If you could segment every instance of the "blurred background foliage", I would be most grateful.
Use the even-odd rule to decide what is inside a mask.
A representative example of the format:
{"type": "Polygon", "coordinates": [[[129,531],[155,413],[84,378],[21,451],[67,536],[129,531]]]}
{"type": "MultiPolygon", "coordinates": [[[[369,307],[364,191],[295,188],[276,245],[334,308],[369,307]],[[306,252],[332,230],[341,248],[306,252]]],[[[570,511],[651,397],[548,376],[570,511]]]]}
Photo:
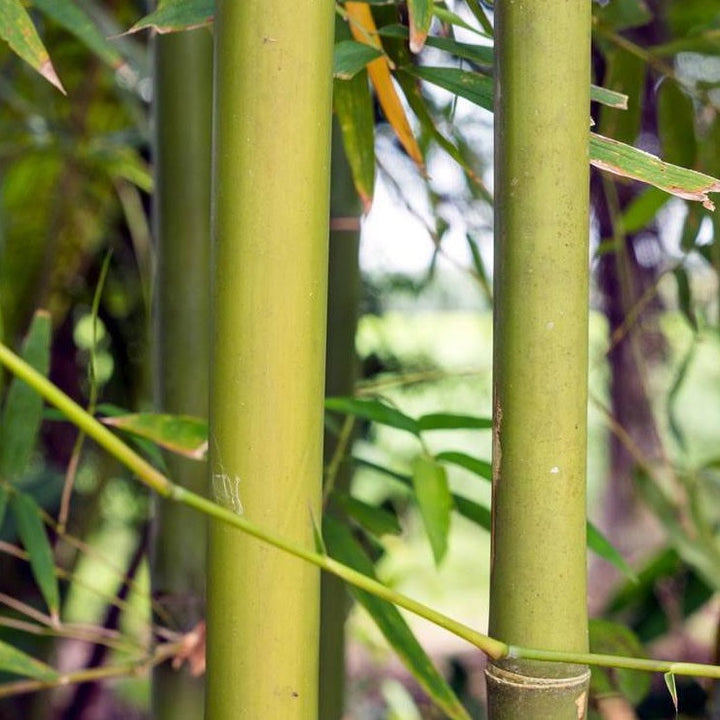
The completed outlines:
{"type": "MultiPolygon", "coordinates": [[[[718,214],[644,185],[593,172],[590,452],[589,456],[589,515],[632,565],[638,579],[630,580],[601,558],[589,557],[592,614],[630,628],[630,636],[613,624],[595,625],[592,642],[599,651],[657,654],[677,659],[717,662],[720,573],[720,347],[718,327],[720,251],[718,214]]],[[[18,347],[37,308],[47,308],[52,319],[51,379],[85,406],[96,390],[99,402],[130,410],[149,409],[149,321],[152,278],[149,35],[120,35],[145,13],[144,2],[84,0],[78,2],[116,54],[97,50],[71,33],[38,3],[29,9],[68,95],[64,96],[0,44],[0,303],[5,341],[18,347]],[[91,309],[106,257],[109,263],[95,315],[91,309]]],[[[363,287],[356,345],[360,369],[358,395],[379,398],[414,418],[437,411],[490,416],[492,317],[492,116],[469,102],[398,72],[397,79],[427,173],[410,158],[377,103],[372,106],[377,169],[372,210],[365,220],[360,255],[363,287]]],[[[74,453],[75,428],[47,412],[31,460],[14,483],[57,519],[68,466],[76,481],[66,530],[49,525],[61,581],[62,622],[93,624],[114,637],[110,648],[52,632],[29,613],[43,603],[26,562],[18,557],[18,528],[8,512],[0,531],[0,637],[64,669],[136,659],[152,637],[146,555],[151,503],[119,466],[89,445],[74,453]],[[43,632],[29,632],[17,622],[34,622],[43,632]]],[[[706,0],[614,0],[594,7],[594,82],[629,95],[628,111],[592,107],[597,130],[682,165],[720,176],[720,9],[706,0]]],[[[478,523],[454,513],[445,560],[437,569],[413,491],[391,475],[410,476],[418,454],[456,451],[489,461],[489,433],[470,429],[425,434],[422,439],[382,423],[357,421],[351,495],[396,516],[401,533],[361,531],[383,581],[480,629],[486,626],[489,535],[478,523]]],[[[351,612],[348,663],[350,718],[437,717],[362,610],[351,612]]],[[[145,718],[148,705],[148,679],[129,677],[106,687],[94,683],[0,700],[1,718],[145,718]]],[[[592,713],[610,718],[618,705],[640,719],[675,716],[663,687],[618,673],[596,672],[592,713]]],[[[474,717],[482,717],[482,658],[436,629],[410,621],[426,649],[439,660],[474,717]]],[[[453,16],[474,27],[492,11],[459,1],[443,3],[431,29],[431,37],[490,45],[491,40],[466,30],[453,16]]],[[[404,40],[388,29],[385,50],[399,65],[478,68],[433,46],[412,57],[404,40]]],[[[688,681],[680,686],[680,713],[688,717],[720,717],[720,699],[715,685],[688,681]]],[[[487,508],[490,486],[468,469],[446,465],[451,490],[487,508]]],[[[404,3],[373,4],[378,28],[408,24],[404,3]]]]}

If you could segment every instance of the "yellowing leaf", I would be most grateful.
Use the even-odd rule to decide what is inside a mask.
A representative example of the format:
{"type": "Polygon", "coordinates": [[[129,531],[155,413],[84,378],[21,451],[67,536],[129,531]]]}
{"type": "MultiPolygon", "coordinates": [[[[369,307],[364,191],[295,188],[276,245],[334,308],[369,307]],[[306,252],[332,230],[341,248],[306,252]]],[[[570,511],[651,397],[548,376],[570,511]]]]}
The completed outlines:
{"type": "MultiPolygon", "coordinates": [[[[388,57],[384,55],[367,64],[368,73],[386,118],[409,156],[423,169],[424,165],[422,153],[416,141],[399,97],[393,84],[388,57]]],[[[382,46],[369,5],[362,2],[347,2],[345,8],[353,37],[359,42],[364,43],[382,51],[382,46]]]]}
{"type": "Polygon", "coordinates": [[[419,53],[423,47],[428,34],[433,15],[433,0],[408,0],[409,23],[410,29],[410,48],[413,53],[419,53]]]}
{"type": "Polygon", "coordinates": [[[47,52],[33,24],[31,19],[20,0],[0,0],[0,36],[20,58],[29,64],[52,84],[65,94],[65,90],[57,75],[47,52]]]}

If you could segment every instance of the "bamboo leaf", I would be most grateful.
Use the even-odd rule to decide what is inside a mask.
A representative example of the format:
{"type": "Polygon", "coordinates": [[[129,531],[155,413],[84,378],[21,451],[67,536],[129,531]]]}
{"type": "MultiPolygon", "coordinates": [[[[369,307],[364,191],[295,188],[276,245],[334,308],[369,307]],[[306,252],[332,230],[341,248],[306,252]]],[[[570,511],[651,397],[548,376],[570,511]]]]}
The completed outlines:
{"type": "Polygon", "coordinates": [[[657,96],[657,111],[658,133],[662,150],[662,156],[668,162],[685,167],[694,167],[697,154],[697,145],[695,131],[695,110],[692,99],[688,96],[676,81],[670,78],[664,78],[659,88],[657,96]]]}
{"type": "Polygon", "coordinates": [[[434,14],[441,22],[459,27],[491,40],[492,35],[478,29],[468,23],[455,13],[440,5],[436,5],[434,9],[434,14]]]}
{"type": "Polygon", "coordinates": [[[17,525],[19,537],[29,555],[31,569],[37,584],[55,622],[59,622],[59,592],[55,569],[52,549],[43,522],[40,509],[32,497],[26,493],[16,492],[11,495],[11,508],[17,525]]]}
{"type": "Polygon", "coordinates": [[[469,429],[488,429],[492,428],[492,419],[472,416],[448,413],[435,413],[422,416],[417,420],[419,431],[442,430],[469,429]]]}
{"type": "Polygon", "coordinates": [[[622,555],[593,523],[588,521],[586,528],[587,546],[599,556],[614,566],[628,578],[631,582],[637,582],[637,576],[627,563],[622,555]]]}
{"type": "Polygon", "coordinates": [[[415,462],[413,469],[413,485],[420,512],[431,546],[436,565],[440,564],[446,553],[452,506],[452,500],[445,468],[430,457],[425,455],[419,455],[415,462]]]}
{"type": "Polygon", "coordinates": [[[49,666],[21,651],[6,642],[0,641],[0,670],[20,676],[40,680],[53,680],[57,678],[57,673],[49,666]]]}
{"type": "Polygon", "coordinates": [[[708,192],[720,192],[720,181],[708,175],[669,164],[650,154],[615,140],[591,132],[590,137],[590,161],[594,166],[620,176],[631,178],[647,183],[684,199],[700,201],[709,210],[714,210],[714,204],[708,197],[708,192]]]}
{"type": "Polygon", "coordinates": [[[150,28],[161,34],[191,29],[211,23],[214,17],[215,9],[215,0],[161,0],[156,10],[144,17],[132,26],[127,32],[132,33],[145,29],[150,28]]]}
{"type": "Polygon", "coordinates": [[[101,418],[103,423],[136,436],[148,440],[177,454],[196,460],[205,460],[208,448],[208,425],[204,419],[183,415],[158,414],[154,413],[141,413],[101,418]]]}
{"type": "Polygon", "coordinates": [[[601,7],[594,5],[593,8],[594,14],[602,24],[618,30],[644,25],[652,19],[652,15],[644,0],[614,0],[601,7]]]}
{"type": "MultiPolygon", "coordinates": [[[[42,398],[26,384],[14,377],[10,384],[0,427],[0,475],[6,480],[16,479],[24,473],[30,461],[36,442],[42,420],[43,404],[42,398]]],[[[49,368],[49,353],[51,334],[51,317],[46,311],[37,311],[33,319],[24,342],[21,355],[31,366],[43,375],[47,375],[49,368]]]]}
{"type": "MultiPolygon", "coordinates": [[[[393,84],[388,57],[384,55],[368,64],[367,69],[379,102],[387,119],[407,153],[421,169],[425,166],[421,151],[414,136],[402,104],[393,84]]],[[[382,47],[371,11],[367,3],[347,1],[345,8],[350,24],[350,30],[357,41],[371,46],[382,52],[382,47]]]]}
{"type": "Polygon", "coordinates": [[[476,502],[454,493],[452,496],[456,510],[464,517],[490,533],[491,528],[491,513],[490,509],[476,502]]]}
{"type": "Polygon", "coordinates": [[[665,672],[664,677],[665,683],[668,690],[672,699],[676,714],[679,712],[677,689],[674,673],[670,672],[665,672]]]}
{"type": "Polygon", "coordinates": [[[648,187],[642,192],[634,197],[632,201],[625,210],[622,216],[623,227],[626,233],[635,233],[648,225],[655,217],[657,213],[670,199],[668,194],[654,187],[648,187]]]}
{"type": "Polygon", "coordinates": [[[491,463],[458,451],[445,451],[437,454],[434,459],[453,464],[462,467],[479,476],[487,480],[492,480],[492,468],[491,463]]]}
{"type": "Polygon", "coordinates": [[[419,435],[419,429],[417,421],[391,406],[375,399],[347,398],[338,397],[325,399],[325,409],[339,412],[375,422],[409,432],[415,435],[419,435]]]}
{"type": "Polygon", "coordinates": [[[624,110],[628,108],[628,95],[593,84],[591,86],[591,101],[599,103],[609,107],[624,110]]]}
{"type": "Polygon", "coordinates": [[[383,55],[380,51],[368,45],[351,40],[344,40],[335,44],[334,49],[334,61],[333,74],[335,78],[346,80],[353,78],[357,73],[364,69],[368,63],[383,55]]]}
{"type": "Polygon", "coordinates": [[[89,49],[110,66],[116,69],[123,65],[125,61],[118,50],[104,35],[86,12],[72,0],[32,0],[32,4],[53,20],[75,36],[89,49]]]}
{"type": "Polygon", "coordinates": [[[409,27],[410,39],[409,47],[412,52],[416,54],[421,51],[425,43],[433,17],[433,0],[408,0],[409,27]]]}
{"type": "MultiPolygon", "coordinates": [[[[594,618],[589,621],[589,632],[590,650],[594,653],[633,657],[646,657],[645,652],[640,641],[634,633],[624,625],[603,619],[594,618]]],[[[620,692],[634,705],[639,704],[651,689],[651,678],[649,674],[625,669],[615,669],[610,672],[607,668],[593,667],[591,671],[591,691],[598,694],[620,692]]]]}
{"type": "Polygon", "coordinates": [[[345,153],[352,171],[353,181],[366,213],[370,210],[374,193],[375,167],[374,134],[374,123],[372,101],[367,78],[367,72],[363,70],[348,81],[334,81],[333,103],[342,134],[345,153]]]}
{"type": "MultiPolygon", "coordinates": [[[[350,586],[349,591],[371,616],[384,636],[403,662],[436,705],[450,718],[458,720],[469,720],[469,716],[445,680],[435,667],[421,646],[396,607],[365,592],[350,586]]],[[[325,516],[323,523],[323,532],[331,557],[372,578],[376,577],[372,563],[346,526],[329,516],[325,516]]]]}
{"type": "Polygon", "coordinates": [[[443,88],[478,105],[492,112],[493,108],[493,80],[483,75],[457,68],[420,66],[403,69],[421,79],[443,88]]]}
{"type": "Polygon", "coordinates": [[[30,17],[20,0],[0,0],[0,36],[20,58],[29,64],[47,80],[64,94],[66,92],[54,69],[48,53],[44,46],[30,17]]]}
{"type": "Polygon", "coordinates": [[[347,494],[336,490],[333,494],[333,498],[337,501],[349,517],[370,533],[378,537],[388,534],[398,535],[402,531],[397,516],[379,507],[364,502],[347,494]]]}

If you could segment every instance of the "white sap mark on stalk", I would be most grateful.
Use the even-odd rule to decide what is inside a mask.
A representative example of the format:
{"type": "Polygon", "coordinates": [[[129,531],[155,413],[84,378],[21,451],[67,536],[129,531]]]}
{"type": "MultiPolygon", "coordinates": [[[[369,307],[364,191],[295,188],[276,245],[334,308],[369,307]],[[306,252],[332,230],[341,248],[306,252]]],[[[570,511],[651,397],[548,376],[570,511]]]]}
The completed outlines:
{"type": "Polygon", "coordinates": [[[546,329],[550,330],[554,329],[555,325],[556,324],[552,321],[548,321],[546,324],[546,329]]]}
{"type": "Polygon", "coordinates": [[[215,437],[213,437],[217,455],[217,459],[220,472],[213,473],[212,478],[212,488],[214,500],[219,504],[231,510],[238,515],[243,515],[244,509],[240,496],[240,479],[238,475],[231,476],[226,472],[223,464],[219,445],[215,437]]]}
{"type": "Polygon", "coordinates": [[[213,491],[214,499],[220,504],[232,510],[235,514],[242,515],[244,510],[239,491],[240,482],[240,478],[236,475],[232,477],[224,472],[213,474],[212,479],[213,491]]]}
{"type": "Polygon", "coordinates": [[[553,474],[559,474],[560,470],[558,466],[554,466],[550,469],[550,473],[553,474]]]}

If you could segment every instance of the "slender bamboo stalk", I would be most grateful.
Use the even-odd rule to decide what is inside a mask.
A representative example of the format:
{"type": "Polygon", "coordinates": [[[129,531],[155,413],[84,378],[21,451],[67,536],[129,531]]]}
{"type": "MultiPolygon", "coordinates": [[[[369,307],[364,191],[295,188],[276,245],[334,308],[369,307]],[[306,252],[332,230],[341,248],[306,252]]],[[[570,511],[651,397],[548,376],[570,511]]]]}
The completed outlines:
{"type": "Polygon", "coordinates": [[[224,507],[173,483],[51,382],[15,354],[4,344],[0,343],[0,363],[12,373],[23,380],[68,418],[74,424],[135,474],[146,487],[171,501],[181,503],[244,533],[253,538],[311,564],[359,588],[409,611],[445,629],[472,644],[494,660],[505,658],[510,660],[525,659],[556,663],[572,663],[713,678],[720,678],[720,666],[631,657],[525,648],[510,645],[481,633],[427,606],[389,588],[381,583],[326,556],[306,549],[266,530],[224,507]]]}
{"type": "MultiPolygon", "coordinates": [[[[587,649],[585,502],[587,381],[588,257],[588,150],[590,3],[580,0],[557,3],[510,2],[496,4],[496,99],[495,103],[496,197],[493,500],[490,632],[512,644],[581,653],[587,649]]],[[[557,720],[584,717],[589,674],[583,665],[555,665],[520,658],[491,663],[488,669],[489,714],[493,720],[522,717],[557,720]]]]}
{"type": "MultiPolygon", "coordinates": [[[[331,96],[334,10],[332,0],[307,0],[290,8],[285,0],[221,0],[216,7],[214,177],[213,342],[211,381],[210,446],[213,489],[216,500],[305,548],[314,545],[312,522],[320,519],[327,266],[331,96]]],[[[260,546],[215,522],[210,529],[208,563],[208,662],[206,716],[214,720],[314,718],[318,711],[319,573],[270,548],[260,546]]]]}
{"type": "MultiPolygon", "coordinates": [[[[358,259],[360,202],[354,187],[351,171],[346,158],[338,125],[334,123],[333,130],[331,175],[331,224],[329,258],[328,317],[328,338],[326,356],[326,394],[330,396],[351,395],[354,389],[355,373],[355,337],[359,291],[359,272],[358,259]]],[[[348,608],[348,596],[343,582],[334,576],[323,574],[321,584],[320,686],[319,717],[323,720],[341,720],[344,711],[345,651],[344,627],[348,608]]],[[[334,480],[334,487],[347,490],[350,482],[351,470],[349,463],[341,463],[334,480]]],[[[326,432],[324,446],[325,465],[332,461],[338,439],[326,432]]]]}
{"type": "MultiPolygon", "coordinates": [[[[205,28],[192,31],[155,37],[155,230],[157,249],[157,269],[155,291],[154,373],[157,405],[162,411],[207,417],[209,384],[210,254],[210,184],[212,88],[212,34],[205,28]]],[[[202,516],[176,504],[158,501],[152,563],[153,593],[182,631],[188,631],[204,617],[206,522],[202,516]]],[[[157,720],[195,720],[202,716],[204,703],[203,678],[192,678],[186,670],[177,672],[164,663],[153,670],[153,717],[157,720]]],[[[174,456],[167,456],[168,471],[183,486],[201,494],[207,484],[206,466],[174,456]]]]}

